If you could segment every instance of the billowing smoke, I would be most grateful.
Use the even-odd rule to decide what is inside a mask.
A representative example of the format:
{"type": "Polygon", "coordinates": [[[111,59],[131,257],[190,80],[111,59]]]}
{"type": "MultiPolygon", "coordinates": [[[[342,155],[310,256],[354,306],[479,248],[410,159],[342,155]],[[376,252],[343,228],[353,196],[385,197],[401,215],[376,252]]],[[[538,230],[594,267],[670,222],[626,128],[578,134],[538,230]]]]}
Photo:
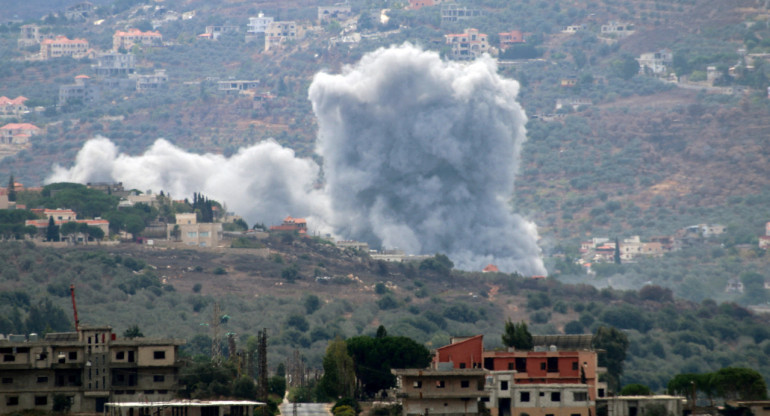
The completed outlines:
{"type": "Polygon", "coordinates": [[[268,140],[240,150],[229,158],[220,155],[208,154],[201,155],[187,152],[162,139],[157,140],[144,154],[137,156],[119,154],[116,146],[107,138],[97,138],[88,141],[77,155],[75,165],[68,170],[56,165],[47,182],[123,182],[126,187],[158,192],[162,189],[176,198],[192,197],[193,192],[199,192],[210,198],[227,204],[228,210],[234,211],[251,222],[277,223],[287,215],[303,216],[324,215],[324,197],[312,188],[319,175],[319,167],[312,160],[297,158],[292,150],[282,147],[274,141],[268,140]]]}
{"type": "Polygon", "coordinates": [[[366,241],[377,247],[402,249],[411,253],[446,253],[458,267],[477,270],[491,262],[502,270],[544,275],[535,225],[514,214],[510,205],[521,146],[525,139],[526,116],[517,102],[518,83],[499,77],[493,59],[483,58],[469,64],[443,62],[438,54],[407,45],[373,51],[338,75],[317,73],[308,91],[319,126],[317,152],[323,159],[323,190],[313,190],[321,169],[312,161],[296,158],[293,152],[270,140],[242,150],[231,157],[190,154],[160,139],[143,155],[133,157],[119,154],[112,143],[102,138],[87,142],[71,169],[56,168],[49,181],[119,181],[139,189],[164,189],[176,196],[187,196],[196,191],[226,203],[250,222],[274,223],[287,214],[315,219],[319,230],[330,230],[339,237],[366,241]]]}
{"type": "Polygon", "coordinates": [[[502,269],[532,274],[543,273],[535,226],[512,213],[507,200],[512,196],[521,146],[525,139],[526,116],[516,100],[519,83],[499,77],[494,61],[487,57],[468,64],[445,62],[436,53],[406,45],[376,51],[366,55],[356,65],[345,68],[341,75],[317,74],[308,92],[319,124],[317,151],[323,158],[327,193],[331,202],[331,223],[339,234],[392,248],[397,247],[413,253],[446,253],[461,267],[479,269],[489,263],[495,263],[502,269]]]}

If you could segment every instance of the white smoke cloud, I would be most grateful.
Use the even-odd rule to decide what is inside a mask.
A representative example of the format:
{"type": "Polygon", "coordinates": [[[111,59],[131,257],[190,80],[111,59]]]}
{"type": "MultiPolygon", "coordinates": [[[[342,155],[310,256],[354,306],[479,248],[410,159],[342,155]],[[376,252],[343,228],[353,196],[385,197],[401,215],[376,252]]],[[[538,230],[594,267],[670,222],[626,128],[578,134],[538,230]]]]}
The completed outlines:
{"type": "Polygon", "coordinates": [[[278,222],[288,214],[314,218],[316,214],[325,217],[325,197],[312,189],[319,174],[319,168],[312,160],[297,158],[292,150],[282,147],[274,141],[268,140],[240,150],[229,158],[221,155],[189,153],[162,139],[157,140],[143,155],[131,156],[118,152],[117,147],[108,139],[100,137],[88,141],[77,155],[74,166],[68,169],[57,165],[46,182],[74,182],[81,183],[105,181],[123,182],[127,187],[142,190],[165,191],[178,198],[190,197],[196,191],[212,199],[227,203],[227,207],[252,222],[263,221],[269,224],[278,222]]]}
{"type": "Polygon", "coordinates": [[[74,166],[68,169],[57,166],[48,181],[121,181],[131,188],[165,190],[176,196],[189,196],[195,191],[224,202],[251,222],[277,223],[285,215],[304,216],[319,230],[328,230],[341,237],[362,240],[376,246],[402,249],[411,253],[445,253],[461,268],[477,270],[491,262],[502,270],[533,274],[545,274],[537,242],[536,226],[513,212],[508,200],[512,196],[521,146],[525,139],[526,116],[517,102],[518,82],[499,77],[493,59],[486,57],[469,64],[443,62],[437,54],[406,45],[373,51],[338,75],[317,73],[308,91],[319,126],[317,153],[323,158],[324,189],[314,189],[321,168],[311,160],[295,158],[294,152],[269,140],[241,150],[231,157],[190,154],[160,139],[141,156],[122,155],[110,141],[101,137],[88,142],[78,155],[74,166]]]}

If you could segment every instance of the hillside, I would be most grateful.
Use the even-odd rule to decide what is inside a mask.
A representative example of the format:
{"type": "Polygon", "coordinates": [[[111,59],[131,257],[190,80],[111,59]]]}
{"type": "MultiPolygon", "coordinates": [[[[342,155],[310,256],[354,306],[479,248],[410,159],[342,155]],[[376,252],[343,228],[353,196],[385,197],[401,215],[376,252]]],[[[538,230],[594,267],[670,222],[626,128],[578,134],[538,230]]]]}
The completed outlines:
{"type": "Polygon", "coordinates": [[[80,321],[91,324],[109,324],[119,333],[136,323],[145,335],[187,338],[187,353],[208,353],[212,333],[208,327],[215,302],[230,319],[220,334],[235,332],[241,344],[263,327],[268,329],[270,368],[285,360],[293,349],[299,349],[311,368],[319,368],[327,342],[336,335],[373,334],[379,325],[385,325],[390,334],[408,336],[433,348],[447,344],[450,336],[484,334],[487,348],[500,347],[504,319],[528,321],[534,334],[593,332],[599,325],[611,325],[624,329],[631,342],[622,383],[643,383],[660,392],[670,378],[681,372],[706,372],[730,365],[752,367],[770,377],[768,316],[754,315],[734,304],[698,303],[674,300],[670,291],[651,285],[638,292],[600,291],[590,286],[561,284],[556,281],[525,279],[514,275],[447,272],[423,264],[403,265],[381,263],[307,239],[291,241],[267,240],[272,256],[262,259],[249,254],[150,248],[126,244],[111,248],[95,246],[55,250],[14,243],[1,244],[3,297],[0,332],[19,332],[18,324],[31,331],[43,331],[35,325],[66,331],[70,315],[69,283],[75,283],[80,321]],[[30,321],[25,312],[31,308],[48,308],[49,323],[30,321]],[[298,272],[296,280],[287,280],[283,270],[294,266],[298,272]],[[53,300],[53,306],[45,307],[44,299],[53,300]]]}

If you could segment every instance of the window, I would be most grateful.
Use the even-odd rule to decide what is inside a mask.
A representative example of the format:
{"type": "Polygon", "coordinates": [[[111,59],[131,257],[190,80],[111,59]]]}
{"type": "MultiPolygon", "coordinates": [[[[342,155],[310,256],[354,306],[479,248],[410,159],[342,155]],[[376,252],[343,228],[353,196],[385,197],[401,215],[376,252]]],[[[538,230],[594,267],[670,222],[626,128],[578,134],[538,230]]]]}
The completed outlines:
{"type": "Polygon", "coordinates": [[[588,396],[586,392],[573,392],[573,401],[577,402],[581,402],[588,401],[588,396]]]}
{"type": "Polygon", "coordinates": [[[68,353],[68,359],[71,360],[77,360],[77,353],[76,351],[72,351],[68,353]]]}
{"type": "Polygon", "coordinates": [[[153,355],[154,359],[165,359],[166,357],[165,355],[165,351],[161,350],[157,351],[154,351],[153,355]]]}
{"type": "Polygon", "coordinates": [[[469,388],[470,383],[469,380],[461,380],[460,385],[461,383],[461,388],[469,388]]]}
{"type": "Polygon", "coordinates": [[[35,396],[34,400],[34,404],[37,406],[42,406],[47,405],[47,396],[35,396]]]}
{"type": "Polygon", "coordinates": [[[164,375],[154,375],[153,377],[153,381],[156,382],[164,382],[165,378],[164,375]]]}
{"type": "Polygon", "coordinates": [[[515,361],[515,367],[516,371],[521,372],[526,372],[527,370],[526,365],[527,367],[527,359],[525,358],[516,358],[515,361]]]}
{"type": "Polygon", "coordinates": [[[187,234],[188,238],[196,238],[197,236],[197,232],[188,232],[187,234]]]}
{"type": "Polygon", "coordinates": [[[465,369],[466,367],[466,363],[460,363],[459,366],[460,369],[465,369]]]}
{"type": "Polygon", "coordinates": [[[5,354],[3,357],[3,361],[6,362],[14,362],[15,360],[15,356],[11,354],[5,354]]]}
{"type": "Polygon", "coordinates": [[[553,402],[557,402],[561,401],[561,393],[559,392],[551,392],[551,401],[553,402]]]}
{"type": "Polygon", "coordinates": [[[8,396],[6,401],[6,405],[9,406],[14,406],[19,405],[19,400],[18,396],[8,396]]]}
{"type": "Polygon", "coordinates": [[[122,390],[114,390],[114,394],[117,395],[123,395],[125,392],[122,390]]]}
{"type": "Polygon", "coordinates": [[[501,381],[500,385],[500,389],[504,391],[508,390],[508,381],[501,381]]]}
{"type": "Polygon", "coordinates": [[[529,402],[530,400],[530,392],[526,391],[522,391],[521,393],[520,391],[520,402],[529,402]]]}
{"type": "Polygon", "coordinates": [[[547,371],[550,372],[557,372],[559,371],[558,364],[558,357],[551,357],[547,358],[547,371]]]}
{"type": "Polygon", "coordinates": [[[572,370],[578,370],[578,362],[576,361],[572,363],[572,370]]]}
{"type": "Polygon", "coordinates": [[[443,380],[439,380],[437,381],[436,382],[436,388],[444,388],[445,386],[445,381],[443,380]]]}
{"type": "Polygon", "coordinates": [[[579,413],[575,414],[571,414],[570,416],[583,416],[579,413]]]}
{"type": "Polygon", "coordinates": [[[3,377],[2,380],[2,384],[12,384],[13,382],[13,378],[9,377],[3,377]]]}
{"type": "Polygon", "coordinates": [[[116,354],[115,359],[118,360],[124,360],[125,358],[125,352],[123,351],[117,351],[116,354]]]}
{"type": "Polygon", "coordinates": [[[144,394],[154,394],[154,390],[144,390],[144,394]]]}
{"type": "Polygon", "coordinates": [[[508,365],[508,370],[514,370],[514,364],[513,362],[509,362],[508,365]]]}
{"type": "Polygon", "coordinates": [[[168,390],[158,390],[158,394],[168,394],[168,390]]]}
{"type": "Polygon", "coordinates": [[[545,370],[546,368],[546,363],[542,362],[544,363],[540,363],[540,368],[541,370],[545,370]]]}
{"type": "Polygon", "coordinates": [[[202,237],[209,237],[209,232],[207,232],[203,231],[199,233],[199,236],[202,237]]]}
{"type": "Polygon", "coordinates": [[[422,381],[414,381],[413,383],[413,387],[416,388],[421,388],[422,386],[422,381]]]}
{"type": "Polygon", "coordinates": [[[48,377],[46,376],[40,376],[38,377],[37,378],[37,383],[47,383],[48,381],[48,377]]]}
{"type": "Polygon", "coordinates": [[[598,389],[598,396],[601,397],[605,397],[605,390],[603,388],[599,388],[601,389],[598,389]]]}

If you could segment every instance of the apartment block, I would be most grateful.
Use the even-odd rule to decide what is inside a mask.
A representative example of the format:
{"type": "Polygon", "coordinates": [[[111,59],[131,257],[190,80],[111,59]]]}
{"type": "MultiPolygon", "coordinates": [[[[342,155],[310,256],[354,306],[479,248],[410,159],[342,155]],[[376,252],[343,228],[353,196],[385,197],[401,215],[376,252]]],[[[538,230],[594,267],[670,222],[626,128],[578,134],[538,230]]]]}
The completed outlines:
{"type": "Polygon", "coordinates": [[[183,344],[183,340],[142,338],[128,339],[118,338],[110,326],[80,326],[76,332],[50,333],[40,339],[35,333],[27,336],[12,335],[5,339],[0,339],[0,375],[0,414],[29,409],[51,412],[55,400],[66,399],[72,413],[102,413],[107,402],[161,401],[173,398],[181,388],[179,382],[179,372],[178,347],[183,344]]]}

